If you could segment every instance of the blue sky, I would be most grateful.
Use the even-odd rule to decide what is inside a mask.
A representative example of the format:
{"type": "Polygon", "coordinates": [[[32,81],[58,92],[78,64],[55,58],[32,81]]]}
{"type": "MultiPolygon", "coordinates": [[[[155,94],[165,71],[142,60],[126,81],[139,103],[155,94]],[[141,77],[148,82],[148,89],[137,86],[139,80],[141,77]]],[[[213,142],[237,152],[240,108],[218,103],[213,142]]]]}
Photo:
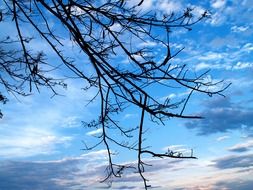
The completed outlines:
{"type": "MultiPolygon", "coordinates": [[[[201,72],[211,68],[210,74],[206,80],[224,80],[232,85],[225,92],[226,97],[216,96],[210,98],[206,95],[194,94],[186,109],[186,113],[194,113],[204,116],[204,120],[193,120],[173,119],[166,121],[165,126],[156,126],[146,119],[145,126],[147,128],[145,145],[158,152],[165,152],[168,148],[186,153],[193,149],[197,160],[182,160],[164,159],[160,160],[149,157],[144,159],[153,167],[147,167],[146,176],[154,188],[159,189],[191,190],[236,189],[247,190],[252,189],[253,185],[252,177],[253,173],[253,70],[253,21],[253,2],[249,0],[177,1],[158,0],[160,1],[145,0],[142,6],[142,10],[158,9],[165,12],[179,12],[189,5],[195,7],[194,13],[198,14],[207,8],[212,14],[212,18],[204,21],[194,26],[192,32],[181,29],[174,30],[171,35],[171,46],[174,51],[184,46],[185,50],[171,61],[175,64],[187,64],[192,71],[201,72]]],[[[83,141],[89,144],[97,143],[97,139],[92,136],[101,133],[100,129],[89,129],[82,127],[81,122],[93,119],[97,114],[99,107],[99,102],[85,106],[88,100],[94,96],[96,90],[82,91],[83,81],[76,79],[67,79],[68,89],[58,89],[62,96],[54,96],[46,89],[41,89],[40,93],[36,92],[31,96],[17,98],[10,96],[7,104],[0,107],[5,116],[0,121],[0,189],[37,189],[68,190],[106,188],[107,184],[100,184],[99,181],[103,178],[107,160],[105,147],[101,146],[92,151],[87,152],[81,150],[84,146],[83,141]]],[[[128,172],[120,179],[116,179],[110,189],[142,189],[142,181],[134,172],[128,172]]],[[[163,100],[167,97],[176,100],[181,98],[188,93],[187,89],[172,90],[154,89],[156,98],[163,100]]],[[[119,120],[127,126],[137,125],[140,113],[130,107],[125,112],[118,116],[119,120]]],[[[121,163],[136,163],[135,154],[119,150],[119,155],[114,157],[115,161],[121,163]]],[[[47,45],[37,39],[31,44],[34,50],[44,49],[54,63],[58,61],[48,49],[47,45]]],[[[14,25],[0,23],[0,36],[15,33],[14,25]]],[[[137,45],[150,46],[159,49],[159,44],[148,43],[137,45]]],[[[74,48],[69,53],[82,58],[74,48]]],[[[60,70],[52,74],[60,77],[60,70]]],[[[65,43],[66,47],[71,49],[71,44],[65,43]]],[[[93,72],[87,66],[87,72],[93,72]]]]}

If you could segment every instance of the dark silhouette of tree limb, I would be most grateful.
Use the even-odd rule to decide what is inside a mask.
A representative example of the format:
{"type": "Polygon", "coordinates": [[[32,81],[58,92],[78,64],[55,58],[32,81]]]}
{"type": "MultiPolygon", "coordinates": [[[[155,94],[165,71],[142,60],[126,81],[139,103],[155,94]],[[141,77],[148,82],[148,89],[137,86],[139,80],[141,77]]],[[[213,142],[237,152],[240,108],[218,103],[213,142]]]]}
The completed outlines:
{"type": "MultiPolygon", "coordinates": [[[[95,1],[89,0],[26,0],[22,1],[14,0],[3,0],[5,8],[0,15],[0,22],[10,22],[16,27],[17,36],[8,37],[0,42],[0,84],[10,93],[22,95],[29,95],[35,87],[38,91],[42,87],[48,87],[54,95],[58,94],[54,87],[59,85],[66,87],[64,80],[52,78],[49,74],[60,66],[50,62],[43,51],[37,52],[32,51],[31,40],[38,38],[48,45],[65,67],[77,77],[83,79],[89,85],[84,89],[97,88],[97,93],[90,101],[100,101],[100,117],[89,122],[83,122],[84,127],[101,128],[102,132],[98,137],[98,144],[89,146],[84,142],[85,150],[91,150],[103,144],[107,150],[108,160],[107,175],[103,181],[112,180],[113,177],[121,177],[124,170],[135,167],[131,165],[115,164],[112,156],[111,143],[123,148],[137,152],[137,165],[136,169],[143,181],[146,190],[149,186],[144,175],[146,164],[142,159],[142,154],[147,154],[153,157],[162,158],[196,158],[193,154],[187,155],[169,150],[165,153],[155,153],[143,147],[144,123],[144,116],[149,116],[154,123],[164,124],[164,121],[170,118],[201,119],[201,116],[184,114],[184,110],[193,93],[200,93],[210,95],[223,95],[222,93],[230,84],[221,86],[224,81],[214,82],[204,80],[210,71],[198,74],[189,70],[186,65],[174,65],[170,61],[181,52],[184,48],[175,52],[170,47],[170,32],[178,28],[191,30],[192,26],[210,16],[207,10],[197,17],[192,14],[193,8],[188,8],[181,14],[166,14],[153,11],[146,12],[138,9],[145,1],[141,0],[135,5],[130,5],[129,1],[121,0],[95,1]],[[189,94],[182,100],[175,102],[168,98],[162,103],[147,89],[156,87],[163,86],[163,88],[170,89],[174,86],[189,90],[189,94]],[[124,127],[113,117],[124,111],[127,106],[132,106],[141,109],[140,124],[136,127],[124,127]],[[66,41],[73,43],[73,46],[78,48],[81,54],[86,56],[95,72],[91,75],[81,69],[82,63],[76,60],[74,56],[66,57],[66,41]],[[142,47],[137,44],[142,42],[150,42],[155,43],[161,47],[162,51],[157,55],[154,48],[148,46],[142,47]],[[23,30],[24,24],[37,33],[35,36],[27,36],[23,30]],[[127,141],[120,141],[111,135],[113,131],[117,131],[127,141]],[[127,60],[129,67],[122,67],[122,57],[127,60]],[[50,18],[58,28],[54,30],[49,22],[50,18]],[[15,50],[13,44],[19,44],[15,50]],[[10,44],[13,48],[4,48],[10,44]],[[46,64],[50,69],[43,69],[46,64]],[[130,144],[131,139],[137,140],[130,144]],[[137,137],[132,133],[139,133],[137,137]],[[213,87],[222,86],[219,88],[213,87]]],[[[0,101],[5,102],[6,97],[0,94],[0,101]]]]}

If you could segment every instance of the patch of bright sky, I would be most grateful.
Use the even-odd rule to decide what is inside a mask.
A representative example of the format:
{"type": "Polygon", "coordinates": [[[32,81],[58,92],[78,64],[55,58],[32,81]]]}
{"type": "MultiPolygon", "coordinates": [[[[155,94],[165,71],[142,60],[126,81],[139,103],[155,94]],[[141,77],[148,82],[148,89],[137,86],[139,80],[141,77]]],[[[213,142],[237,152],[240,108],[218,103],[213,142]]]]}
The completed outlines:
{"type": "MultiPolygon", "coordinates": [[[[171,61],[176,64],[187,63],[192,71],[203,72],[207,69],[212,69],[211,74],[214,79],[224,79],[233,83],[231,87],[225,92],[230,101],[230,105],[224,105],[220,102],[214,101],[207,96],[194,94],[193,98],[186,109],[186,113],[203,113],[212,119],[210,110],[215,110],[215,106],[221,110],[238,114],[233,116],[241,119],[234,128],[230,128],[232,118],[223,118],[222,114],[216,121],[224,125],[221,131],[213,130],[211,125],[209,132],[198,135],[201,128],[186,128],[187,121],[171,119],[165,122],[165,126],[156,126],[146,117],[145,127],[148,131],[144,134],[147,139],[144,143],[153,150],[163,152],[166,147],[175,145],[189,149],[193,149],[195,154],[199,157],[199,161],[189,161],[191,166],[182,164],[186,169],[172,167],[173,171],[165,167],[169,161],[164,161],[163,170],[160,174],[172,171],[174,181],[166,177],[158,178],[151,173],[150,178],[161,183],[156,185],[165,184],[165,188],[170,187],[191,187],[195,190],[197,186],[209,189],[221,187],[219,183],[223,178],[233,182],[252,172],[252,165],[234,167],[228,172],[222,168],[210,166],[211,161],[217,163],[225,156],[237,158],[242,154],[247,159],[252,153],[252,147],[250,143],[253,135],[253,126],[252,99],[253,90],[252,79],[253,65],[252,58],[253,44],[252,1],[248,0],[238,1],[221,0],[203,1],[163,1],[162,7],[154,1],[148,0],[143,6],[143,10],[150,10],[153,6],[157,9],[179,11],[188,5],[192,5],[201,10],[207,9],[211,11],[213,18],[202,22],[193,27],[193,31],[179,30],[174,30],[171,35],[172,47],[185,47],[184,51],[171,61]],[[239,146],[246,146],[245,151],[237,152],[230,151],[239,146]],[[249,170],[235,174],[240,169],[249,170]],[[187,182],[181,183],[182,179],[188,178],[187,182]],[[214,105],[206,108],[206,105],[214,105]],[[208,170],[213,172],[207,174],[208,170]],[[220,179],[216,179],[217,174],[220,179]]],[[[9,102],[3,107],[4,117],[0,122],[0,156],[3,164],[9,160],[19,161],[24,160],[28,162],[51,160],[60,164],[66,163],[62,159],[72,158],[85,159],[84,152],[80,149],[84,147],[82,140],[89,144],[97,143],[97,139],[91,136],[98,134],[100,129],[86,129],[81,126],[81,121],[88,121],[94,118],[98,110],[98,102],[85,107],[86,102],[97,92],[80,90],[85,84],[80,81],[67,81],[69,85],[66,91],[60,90],[64,96],[56,96],[52,99],[50,93],[45,89],[41,92],[25,98],[19,97],[19,101],[11,97],[9,102]]],[[[129,108],[121,115],[116,117],[126,126],[138,125],[139,114],[135,108],[129,108]]],[[[158,98],[169,97],[173,100],[184,96],[181,95],[188,92],[184,89],[163,89],[159,88],[153,90],[158,98]]],[[[89,173],[88,166],[95,164],[89,160],[85,162],[86,169],[81,168],[82,178],[78,175],[75,179],[83,182],[91,179],[85,175],[89,173]]],[[[121,162],[133,161],[133,156],[126,151],[119,150],[120,157],[115,159],[121,162]]],[[[10,26],[5,26],[1,25],[0,37],[15,30],[10,26]]],[[[34,49],[47,49],[39,40],[32,43],[34,49]]],[[[73,50],[76,56],[80,56],[79,61],[88,64],[87,58],[73,50]]],[[[99,147],[94,154],[104,155],[103,147],[99,147]]],[[[154,44],[150,41],[149,45],[155,49],[159,49],[159,44],[154,44]]],[[[123,180],[120,184],[129,185],[134,182],[123,180]]],[[[91,68],[85,67],[90,73],[93,73],[91,68]]],[[[50,54],[50,61],[56,61],[50,54]]],[[[154,170],[159,171],[156,166],[154,160],[154,170]]],[[[93,172],[101,171],[95,167],[93,172]]],[[[52,25],[57,26],[52,19],[52,25]]],[[[233,162],[227,158],[227,163],[233,162]]],[[[57,70],[55,76],[60,75],[57,70]]],[[[95,158],[95,163],[100,159],[95,158]]],[[[72,74],[65,72],[66,75],[72,74]]],[[[224,187],[229,187],[223,184],[224,187]]]]}

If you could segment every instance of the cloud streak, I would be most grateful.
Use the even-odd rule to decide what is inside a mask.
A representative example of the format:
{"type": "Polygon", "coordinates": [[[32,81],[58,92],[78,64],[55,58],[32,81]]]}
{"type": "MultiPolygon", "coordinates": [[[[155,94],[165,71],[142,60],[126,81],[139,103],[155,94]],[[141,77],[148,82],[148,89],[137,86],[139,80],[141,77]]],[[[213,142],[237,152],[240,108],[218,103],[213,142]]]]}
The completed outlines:
{"type": "Polygon", "coordinates": [[[214,133],[222,132],[226,132],[230,130],[242,129],[243,125],[249,127],[247,128],[252,128],[253,126],[253,113],[252,109],[242,107],[238,104],[233,104],[229,98],[225,98],[221,97],[223,98],[215,98],[210,100],[205,103],[205,107],[204,110],[198,114],[202,116],[206,119],[198,120],[193,120],[185,123],[185,126],[190,129],[197,129],[198,133],[198,135],[208,135],[214,133]]]}
{"type": "Polygon", "coordinates": [[[226,169],[243,168],[249,168],[253,166],[253,154],[247,154],[245,155],[232,155],[221,158],[214,160],[213,159],[214,164],[213,166],[219,169],[226,169]]]}
{"type": "Polygon", "coordinates": [[[250,150],[253,148],[253,140],[248,140],[247,142],[243,143],[239,143],[233,146],[228,148],[229,151],[236,152],[240,153],[249,151],[250,150]]]}
{"type": "Polygon", "coordinates": [[[91,136],[97,135],[102,133],[102,128],[97,129],[92,131],[87,132],[86,135],[91,136]]]}

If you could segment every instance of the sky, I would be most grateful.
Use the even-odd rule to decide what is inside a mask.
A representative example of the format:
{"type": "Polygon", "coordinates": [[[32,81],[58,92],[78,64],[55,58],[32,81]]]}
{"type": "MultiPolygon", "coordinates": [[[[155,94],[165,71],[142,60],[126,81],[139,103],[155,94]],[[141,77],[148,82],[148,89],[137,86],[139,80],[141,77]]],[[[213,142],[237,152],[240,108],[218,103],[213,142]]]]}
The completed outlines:
{"type": "MultiPolygon", "coordinates": [[[[192,149],[197,159],[192,160],[170,159],[155,159],[151,157],[145,157],[145,161],[151,165],[144,174],[154,189],[163,190],[167,189],[176,190],[249,190],[253,187],[253,154],[253,60],[253,0],[212,0],[194,1],[145,0],[141,8],[143,12],[155,9],[169,13],[182,11],[187,7],[194,7],[194,13],[198,14],[207,9],[212,13],[211,18],[194,25],[192,31],[180,29],[171,32],[171,46],[174,51],[182,47],[186,48],[171,61],[175,64],[185,64],[194,71],[201,72],[212,69],[206,80],[223,80],[227,83],[233,83],[224,93],[226,97],[218,96],[210,97],[206,95],[194,94],[187,107],[186,112],[201,115],[205,119],[197,120],[171,119],[163,125],[155,126],[146,118],[145,145],[151,146],[151,149],[160,152],[164,152],[168,149],[175,151],[180,151],[186,154],[192,149]]],[[[107,154],[104,146],[100,146],[90,151],[83,151],[84,143],[93,144],[97,142],[95,136],[101,133],[101,129],[91,129],[82,127],[82,121],[94,119],[99,108],[99,102],[85,106],[90,98],[97,92],[93,89],[86,91],[82,91],[83,83],[77,79],[67,79],[68,89],[59,89],[62,95],[52,97],[52,92],[42,88],[39,94],[36,90],[31,96],[23,97],[8,96],[9,100],[6,105],[0,105],[4,116],[0,121],[0,189],[17,190],[43,189],[58,190],[101,189],[108,188],[108,184],[99,182],[104,177],[107,164],[107,154]]],[[[143,183],[134,171],[128,171],[123,177],[114,181],[110,189],[138,190],[143,188],[143,183]]],[[[153,89],[159,92],[156,96],[163,101],[168,97],[175,100],[187,94],[187,89],[177,90],[173,89],[169,90],[153,89]]],[[[137,125],[140,114],[133,109],[128,109],[117,118],[127,125],[137,125]]],[[[113,157],[117,163],[129,163],[136,164],[136,155],[126,152],[120,151],[118,155],[113,157]]],[[[44,50],[52,60],[56,60],[43,42],[36,40],[31,44],[34,50],[44,50]]],[[[0,23],[0,36],[14,33],[15,27],[10,24],[0,23]]],[[[146,43],[141,45],[159,48],[159,44],[146,43]]]]}

